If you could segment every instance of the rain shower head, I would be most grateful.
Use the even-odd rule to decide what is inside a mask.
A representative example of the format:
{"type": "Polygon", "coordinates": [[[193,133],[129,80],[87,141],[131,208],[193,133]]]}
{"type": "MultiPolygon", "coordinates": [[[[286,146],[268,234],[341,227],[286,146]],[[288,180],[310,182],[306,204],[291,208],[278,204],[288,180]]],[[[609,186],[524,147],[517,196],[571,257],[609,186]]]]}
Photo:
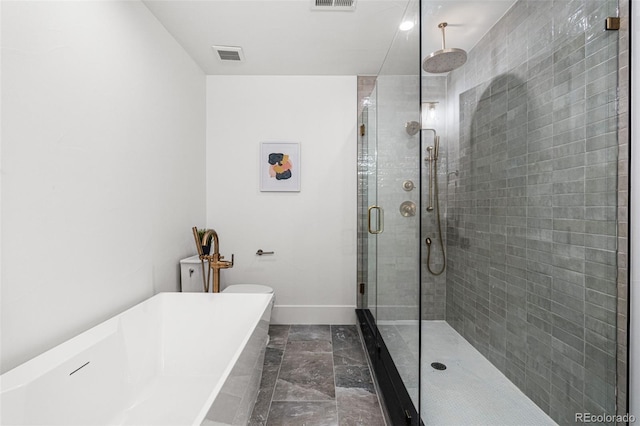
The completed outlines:
{"type": "Polygon", "coordinates": [[[449,72],[463,65],[467,59],[467,55],[464,50],[457,48],[451,48],[447,49],[442,49],[434,52],[424,59],[423,66],[424,71],[431,73],[444,73],[449,72]]]}
{"type": "Polygon", "coordinates": [[[429,73],[443,73],[451,71],[463,65],[467,59],[467,53],[463,49],[455,48],[445,48],[445,28],[448,24],[445,22],[441,22],[438,26],[442,31],[442,49],[432,53],[423,60],[422,68],[429,73]]]}

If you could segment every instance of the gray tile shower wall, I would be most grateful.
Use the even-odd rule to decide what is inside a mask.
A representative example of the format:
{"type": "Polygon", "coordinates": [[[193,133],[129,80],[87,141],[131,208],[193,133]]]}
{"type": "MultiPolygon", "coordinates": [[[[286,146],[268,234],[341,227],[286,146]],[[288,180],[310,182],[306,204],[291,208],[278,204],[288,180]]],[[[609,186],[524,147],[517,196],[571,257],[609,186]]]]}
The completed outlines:
{"type": "Polygon", "coordinates": [[[448,135],[449,169],[460,170],[454,184],[449,187],[447,224],[448,256],[446,306],[446,320],[559,424],[574,424],[576,412],[616,413],[616,359],[618,171],[618,118],[617,113],[618,33],[604,31],[604,17],[616,15],[616,0],[519,0],[469,54],[468,64],[448,75],[449,124],[448,135]]]}
{"type": "MultiPolygon", "coordinates": [[[[443,268],[445,260],[438,242],[438,213],[435,208],[430,213],[426,210],[429,204],[429,163],[422,161],[422,229],[420,245],[422,243],[422,283],[421,320],[445,320],[446,271],[446,267],[441,275],[433,275],[427,267],[427,251],[424,242],[427,237],[431,238],[433,242],[430,263],[432,271],[439,272],[443,268]]],[[[437,102],[435,110],[435,116],[426,115],[423,127],[433,128],[440,138],[440,147],[446,147],[448,142],[446,131],[445,113],[447,109],[447,78],[443,76],[422,76],[422,91],[423,105],[428,102],[437,102]]],[[[446,249],[446,234],[447,196],[450,176],[455,176],[455,170],[448,170],[448,150],[440,149],[437,162],[437,177],[438,195],[437,200],[439,205],[444,244],[446,249]]],[[[434,134],[429,131],[423,131],[422,138],[421,156],[425,157],[427,147],[434,145],[434,134]]],[[[436,183],[433,179],[433,191],[436,183]]],[[[436,201],[434,192],[432,199],[436,201]]]]}
{"type": "Polygon", "coordinates": [[[621,415],[627,413],[627,337],[628,295],[629,291],[627,267],[629,214],[628,209],[629,199],[628,194],[629,172],[629,127],[628,123],[629,85],[629,0],[620,0],[619,5],[621,23],[619,43],[618,74],[619,95],[618,122],[618,143],[619,147],[618,166],[618,276],[617,343],[617,413],[621,415]]]}

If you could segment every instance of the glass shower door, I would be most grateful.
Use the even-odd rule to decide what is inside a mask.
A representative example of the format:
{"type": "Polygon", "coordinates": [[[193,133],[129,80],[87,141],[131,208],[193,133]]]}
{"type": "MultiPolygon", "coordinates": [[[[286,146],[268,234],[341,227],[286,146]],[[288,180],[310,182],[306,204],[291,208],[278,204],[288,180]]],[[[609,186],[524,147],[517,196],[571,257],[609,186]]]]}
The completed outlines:
{"type": "Polygon", "coordinates": [[[420,183],[421,176],[420,143],[420,35],[419,17],[420,1],[408,1],[403,21],[415,24],[411,29],[398,31],[377,78],[369,109],[369,137],[367,141],[368,174],[367,185],[368,208],[365,220],[367,227],[367,294],[368,308],[375,322],[375,345],[369,350],[393,424],[419,424],[419,338],[420,294],[420,183]]]}
{"type": "Polygon", "coordinates": [[[374,86],[360,117],[360,138],[358,150],[359,208],[359,228],[358,281],[360,286],[359,291],[359,307],[369,311],[375,321],[377,310],[377,265],[376,261],[377,251],[377,241],[373,227],[378,227],[383,224],[378,222],[377,210],[371,207],[377,206],[377,183],[376,126],[376,106],[375,101],[377,92],[374,86]]]}
{"type": "Polygon", "coordinates": [[[399,373],[416,407],[418,406],[418,384],[419,348],[418,341],[420,262],[420,149],[419,98],[420,94],[419,63],[412,64],[402,55],[412,38],[400,33],[377,80],[377,123],[378,129],[377,152],[377,213],[383,216],[381,233],[376,235],[377,297],[376,318],[378,328],[399,373]]]}

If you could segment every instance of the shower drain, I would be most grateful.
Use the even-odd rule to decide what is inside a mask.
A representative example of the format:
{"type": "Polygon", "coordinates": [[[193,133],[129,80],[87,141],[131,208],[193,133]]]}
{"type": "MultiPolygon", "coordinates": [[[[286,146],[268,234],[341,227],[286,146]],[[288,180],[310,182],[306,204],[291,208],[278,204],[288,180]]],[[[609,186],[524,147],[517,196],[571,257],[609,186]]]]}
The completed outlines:
{"type": "Polygon", "coordinates": [[[445,364],[438,362],[434,362],[432,363],[431,364],[432,368],[436,369],[437,370],[444,370],[447,368],[445,364]]]}

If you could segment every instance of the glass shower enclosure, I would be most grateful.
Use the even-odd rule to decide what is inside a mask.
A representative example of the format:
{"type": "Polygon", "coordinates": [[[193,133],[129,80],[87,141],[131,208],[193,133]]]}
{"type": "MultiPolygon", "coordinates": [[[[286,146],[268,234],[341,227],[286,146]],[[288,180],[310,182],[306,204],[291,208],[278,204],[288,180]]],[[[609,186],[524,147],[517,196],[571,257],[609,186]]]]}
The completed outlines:
{"type": "Polygon", "coordinates": [[[361,116],[360,164],[359,171],[360,229],[361,241],[360,259],[367,259],[360,266],[361,286],[366,286],[358,313],[378,382],[382,388],[391,390],[385,398],[394,398],[394,403],[387,403],[392,424],[419,424],[419,360],[420,294],[418,285],[420,278],[420,248],[421,160],[418,154],[420,150],[420,1],[409,1],[402,21],[415,24],[412,28],[398,32],[378,75],[367,106],[361,116]]]}
{"type": "Polygon", "coordinates": [[[627,120],[620,78],[627,33],[606,28],[609,19],[628,11],[628,0],[507,0],[442,2],[408,1],[404,20],[417,24],[410,30],[398,31],[360,117],[359,164],[359,322],[376,378],[392,424],[575,424],[578,413],[613,415],[626,413],[625,341],[618,341],[627,287],[620,287],[619,242],[619,207],[627,203],[617,197],[626,180],[619,167],[627,120]],[[503,8],[476,41],[467,42],[468,61],[462,66],[443,75],[422,72],[421,62],[430,52],[420,51],[426,37],[438,37],[438,23],[448,21],[450,30],[464,31],[471,16],[480,16],[500,2],[503,8]],[[464,15],[446,7],[452,4],[475,11],[464,15]]]}

